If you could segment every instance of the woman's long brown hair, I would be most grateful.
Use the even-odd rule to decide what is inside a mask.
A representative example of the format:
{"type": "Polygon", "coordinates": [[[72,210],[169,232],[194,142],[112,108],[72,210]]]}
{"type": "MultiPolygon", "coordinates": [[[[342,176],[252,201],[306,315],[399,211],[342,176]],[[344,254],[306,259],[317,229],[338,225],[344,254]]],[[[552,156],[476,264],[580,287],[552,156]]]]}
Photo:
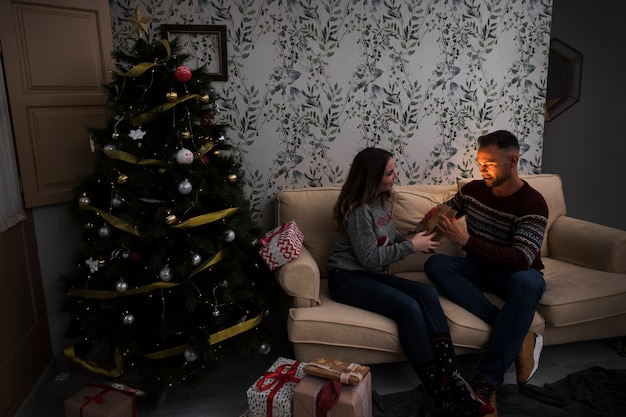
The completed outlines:
{"type": "MultiPolygon", "coordinates": [[[[343,229],[344,220],[357,208],[364,204],[371,202],[378,196],[378,188],[383,176],[388,160],[394,156],[388,151],[378,148],[370,147],[359,152],[355,157],[353,161],[346,181],[342,187],[333,212],[334,224],[337,230],[343,229]]],[[[380,195],[384,203],[388,201],[392,192],[386,192],[380,195]]]]}

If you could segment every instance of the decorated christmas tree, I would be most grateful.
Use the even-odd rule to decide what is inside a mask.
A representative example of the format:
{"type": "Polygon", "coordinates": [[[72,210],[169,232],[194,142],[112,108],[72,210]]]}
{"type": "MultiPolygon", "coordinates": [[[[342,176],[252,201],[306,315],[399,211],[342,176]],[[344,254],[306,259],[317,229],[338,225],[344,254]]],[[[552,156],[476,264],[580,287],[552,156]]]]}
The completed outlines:
{"type": "Polygon", "coordinates": [[[90,129],[92,151],[97,154],[94,173],[80,179],[75,189],[76,203],[72,210],[74,220],[81,229],[81,242],[72,271],[61,277],[66,298],[64,308],[71,315],[67,335],[75,343],[65,349],[67,357],[98,373],[135,385],[150,394],[183,382],[191,382],[212,368],[225,350],[268,353],[270,344],[260,322],[270,310],[269,300],[274,281],[258,253],[261,232],[253,219],[243,190],[241,168],[229,149],[225,126],[219,123],[219,100],[203,68],[190,69],[184,65],[188,57],[178,52],[177,40],[149,42],[140,38],[129,52],[116,51],[113,55],[117,63],[112,82],[106,85],[110,117],[105,127],[90,129]],[[108,358],[105,362],[94,361],[94,356],[108,358]]]}

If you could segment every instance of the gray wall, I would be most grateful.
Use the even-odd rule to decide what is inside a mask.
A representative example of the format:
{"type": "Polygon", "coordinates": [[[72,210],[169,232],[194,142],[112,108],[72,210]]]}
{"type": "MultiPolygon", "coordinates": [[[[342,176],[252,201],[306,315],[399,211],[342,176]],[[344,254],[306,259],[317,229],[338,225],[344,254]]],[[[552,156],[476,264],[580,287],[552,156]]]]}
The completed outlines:
{"type": "Polygon", "coordinates": [[[626,231],[626,214],[623,209],[626,198],[626,162],[626,138],[624,123],[626,119],[626,84],[623,80],[626,63],[624,24],[623,20],[626,15],[626,1],[590,2],[586,0],[553,0],[552,37],[558,38],[584,54],[583,60],[581,101],[545,125],[542,172],[557,173],[562,177],[568,215],[621,229],[626,231]]]}

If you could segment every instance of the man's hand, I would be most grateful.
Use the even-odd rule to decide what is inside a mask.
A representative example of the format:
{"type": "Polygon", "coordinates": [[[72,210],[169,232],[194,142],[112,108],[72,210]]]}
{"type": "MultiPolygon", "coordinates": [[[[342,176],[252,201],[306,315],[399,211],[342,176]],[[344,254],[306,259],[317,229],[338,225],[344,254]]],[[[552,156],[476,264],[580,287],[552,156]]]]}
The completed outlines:
{"type": "Polygon", "coordinates": [[[446,216],[440,216],[439,221],[436,227],[446,238],[452,242],[460,245],[465,246],[469,240],[469,235],[465,229],[459,224],[456,218],[449,218],[446,216]]]}

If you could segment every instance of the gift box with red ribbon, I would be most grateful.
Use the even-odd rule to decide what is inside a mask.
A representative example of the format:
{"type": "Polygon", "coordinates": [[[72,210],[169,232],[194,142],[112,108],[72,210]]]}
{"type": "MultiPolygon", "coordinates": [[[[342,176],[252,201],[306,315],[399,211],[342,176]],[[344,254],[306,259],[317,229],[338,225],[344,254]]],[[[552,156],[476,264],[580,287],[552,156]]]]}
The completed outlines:
{"type": "Polygon", "coordinates": [[[121,391],[109,386],[93,383],[82,389],[75,394],[64,401],[65,417],[136,417],[136,395],[132,392],[121,391]]]}
{"type": "Polygon", "coordinates": [[[290,261],[299,258],[303,241],[303,236],[295,221],[292,220],[268,232],[264,238],[260,240],[261,248],[259,253],[268,266],[270,270],[274,270],[290,261]]]}
{"type": "Polygon", "coordinates": [[[279,357],[272,365],[247,391],[248,407],[249,405],[248,416],[253,417],[291,417],[292,413],[293,395],[296,384],[304,375],[304,368],[307,363],[279,357]]]}
{"type": "Polygon", "coordinates": [[[293,406],[293,417],[372,417],[371,388],[371,373],[367,373],[359,384],[355,385],[342,384],[338,381],[307,375],[297,384],[294,391],[293,406]]]}

